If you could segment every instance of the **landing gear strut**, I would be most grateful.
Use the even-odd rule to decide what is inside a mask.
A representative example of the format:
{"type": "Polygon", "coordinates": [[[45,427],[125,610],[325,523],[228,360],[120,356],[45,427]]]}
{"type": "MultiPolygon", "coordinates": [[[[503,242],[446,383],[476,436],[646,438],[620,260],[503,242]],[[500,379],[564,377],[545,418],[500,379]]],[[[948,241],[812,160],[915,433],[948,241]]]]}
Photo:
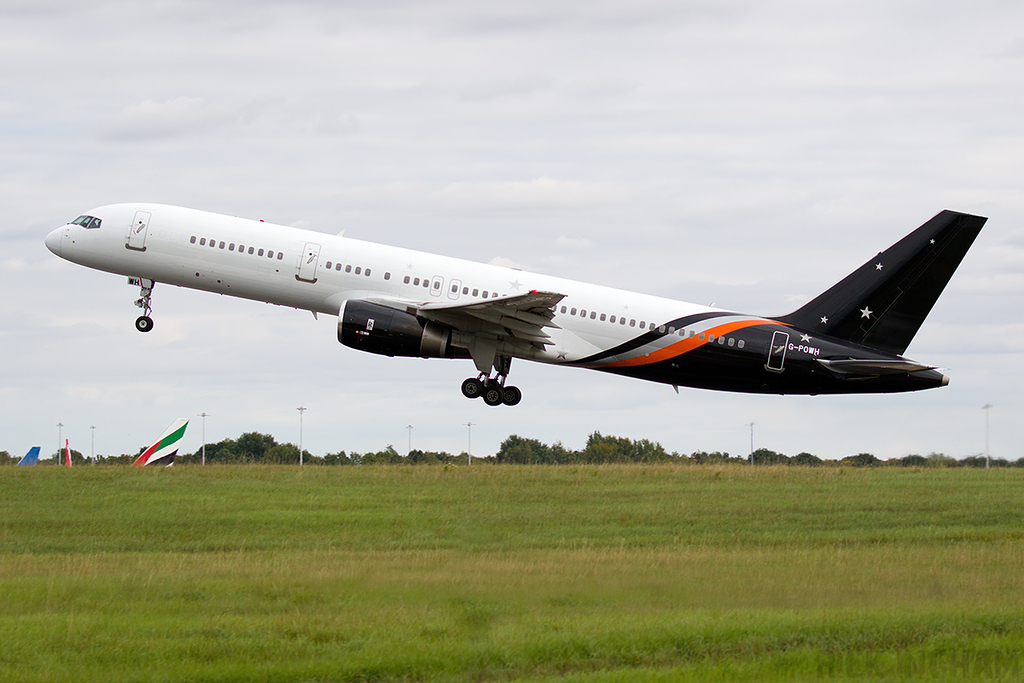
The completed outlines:
{"type": "Polygon", "coordinates": [[[151,280],[133,278],[129,280],[129,284],[138,284],[141,289],[141,295],[139,299],[134,302],[136,306],[143,309],[143,315],[137,318],[135,322],[135,326],[137,330],[144,333],[152,330],[154,324],[150,314],[152,310],[151,301],[152,291],[155,283],[151,280]]]}
{"type": "Polygon", "coordinates": [[[511,357],[499,357],[497,364],[499,370],[495,377],[489,377],[483,372],[477,377],[468,378],[461,384],[461,389],[464,396],[471,399],[482,397],[485,403],[490,406],[506,405],[513,406],[518,404],[522,398],[522,393],[517,387],[510,385],[505,385],[511,362],[511,357]]]}

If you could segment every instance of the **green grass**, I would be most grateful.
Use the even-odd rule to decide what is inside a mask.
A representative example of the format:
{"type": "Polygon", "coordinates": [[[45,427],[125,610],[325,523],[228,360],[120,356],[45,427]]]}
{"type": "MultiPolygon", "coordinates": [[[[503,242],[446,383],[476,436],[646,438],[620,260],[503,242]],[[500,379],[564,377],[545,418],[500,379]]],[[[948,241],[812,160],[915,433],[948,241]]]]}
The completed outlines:
{"type": "Polygon", "coordinates": [[[148,470],[108,467],[0,469],[0,681],[367,681],[372,680],[537,681],[876,681],[1021,680],[1024,672],[1024,471],[656,466],[530,467],[223,467],[148,470]]]}

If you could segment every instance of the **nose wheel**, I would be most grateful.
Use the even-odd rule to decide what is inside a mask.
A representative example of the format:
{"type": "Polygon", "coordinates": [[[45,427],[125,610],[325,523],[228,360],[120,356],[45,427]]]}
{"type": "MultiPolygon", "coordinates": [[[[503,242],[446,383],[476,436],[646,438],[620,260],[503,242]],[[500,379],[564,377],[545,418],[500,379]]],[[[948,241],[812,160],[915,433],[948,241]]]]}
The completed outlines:
{"type": "Polygon", "coordinates": [[[135,326],[138,331],[145,333],[151,331],[154,325],[152,318],[150,316],[152,309],[151,303],[152,291],[155,283],[151,280],[138,278],[131,278],[128,283],[140,285],[141,291],[141,297],[134,302],[136,307],[143,309],[143,315],[137,318],[135,322],[135,326]]]}

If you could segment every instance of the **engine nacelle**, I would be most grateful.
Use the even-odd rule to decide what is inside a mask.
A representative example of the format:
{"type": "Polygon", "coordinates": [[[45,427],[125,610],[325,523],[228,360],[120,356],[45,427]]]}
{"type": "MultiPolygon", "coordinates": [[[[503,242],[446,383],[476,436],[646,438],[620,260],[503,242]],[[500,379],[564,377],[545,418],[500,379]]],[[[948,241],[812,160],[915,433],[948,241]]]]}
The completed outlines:
{"type": "Polygon", "coordinates": [[[343,345],[360,350],[383,355],[432,358],[454,358],[454,353],[451,344],[451,329],[443,325],[420,318],[412,314],[365,301],[350,300],[345,302],[339,313],[338,338],[343,345]]]}

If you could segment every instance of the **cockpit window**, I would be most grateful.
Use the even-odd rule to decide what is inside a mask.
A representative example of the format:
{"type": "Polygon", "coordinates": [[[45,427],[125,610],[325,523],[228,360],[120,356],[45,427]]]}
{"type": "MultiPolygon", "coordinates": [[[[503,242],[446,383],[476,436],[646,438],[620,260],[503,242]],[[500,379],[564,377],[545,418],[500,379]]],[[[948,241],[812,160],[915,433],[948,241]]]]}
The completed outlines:
{"type": "Polygon", "coordinates": [[[75,219],[71,224],[79,225],[86,229],[95,229],[100,227],[101,223],[101,219],[92,216],[82,215],[75,219]]]}

